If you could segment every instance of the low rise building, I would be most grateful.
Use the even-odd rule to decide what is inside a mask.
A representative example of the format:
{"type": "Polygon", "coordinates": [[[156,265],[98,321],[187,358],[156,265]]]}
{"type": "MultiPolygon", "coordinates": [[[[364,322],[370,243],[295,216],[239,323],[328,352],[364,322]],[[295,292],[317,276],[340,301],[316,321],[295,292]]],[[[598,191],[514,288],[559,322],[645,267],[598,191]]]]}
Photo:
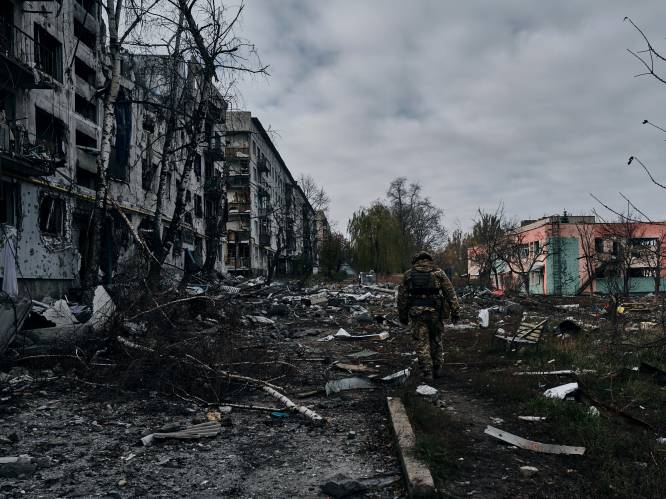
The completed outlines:
{"type": "MultiPolygon", "coordinates": [[[[663,290],[666,283],[666,222],[642,222],[627,220],[616,222],[598,222],[594,216],[572,216],[565,214],[524,221],[498,245],[491,268],[487,272],[492,285],[501,289],[511,289],[525,293],[551,295],[572,295],[584,293],[605,293],[641,294],[663,290]]],[[[482,271],[480,263],[484,261],[484,247],[473,247],[468,250],[468,271],[471,279],[479,279],[482,271]]]]}

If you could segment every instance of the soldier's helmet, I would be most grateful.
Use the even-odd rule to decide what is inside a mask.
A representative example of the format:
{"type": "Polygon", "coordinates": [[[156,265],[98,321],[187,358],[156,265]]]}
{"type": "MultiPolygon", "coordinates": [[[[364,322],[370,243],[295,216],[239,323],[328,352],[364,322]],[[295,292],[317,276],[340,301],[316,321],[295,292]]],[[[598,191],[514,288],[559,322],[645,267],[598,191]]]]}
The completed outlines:
{"type": "Polygon", "coordinates": [[[412,264],[414,264],[421,260],[428,260],[432,261],[433,259],[431,254],[425,251],[420,251],[415,254],[412,259],[412,264]]]}

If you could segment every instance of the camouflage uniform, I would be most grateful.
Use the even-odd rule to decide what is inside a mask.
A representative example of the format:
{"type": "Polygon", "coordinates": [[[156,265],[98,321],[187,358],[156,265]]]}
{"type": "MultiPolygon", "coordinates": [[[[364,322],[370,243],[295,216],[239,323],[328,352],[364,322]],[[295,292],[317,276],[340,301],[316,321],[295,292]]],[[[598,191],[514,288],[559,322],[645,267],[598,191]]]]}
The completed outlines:
{"type": "Polygon", "coordinates": [[[405,324],[409,323],[412,336],[415,341],[419,364],[425,376],[432,376],[433,370],[438,370],[442,364],[443,348],[442,338],[443,330],[443,321],[451,318],[458,320],[460,306],[455,291],[450,281],[444,272],[434,265],[429,255],[424,257],[422,253],[416,256],[414,266],[403,275],[403,282],[399,289],[397,301],[399,316],[401,323],[405,324]]]}

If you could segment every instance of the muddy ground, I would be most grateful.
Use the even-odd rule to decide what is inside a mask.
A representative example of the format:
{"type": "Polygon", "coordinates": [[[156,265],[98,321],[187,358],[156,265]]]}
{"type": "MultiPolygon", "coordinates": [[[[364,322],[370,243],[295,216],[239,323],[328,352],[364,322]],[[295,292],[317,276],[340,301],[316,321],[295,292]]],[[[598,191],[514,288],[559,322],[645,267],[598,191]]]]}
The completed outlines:
{"type": "MultiPolygon", "coordinates": [[[[583,446],[585,434],[572,431],[568,440],[555,415],[545,423],[521,421],[518,415],[538,415],[553,408],[539,405],[542,389],[572,380],[539,377],[516,383],[513,372],[526,368],[570,368],[579,357],[564,354],[549,342],[539,354],[492,350],[490,333],[500,326],[510,329],[516,317],[495,315],[490,329],[480,330],[475,324],[479,301],[465,303],[465,329],[447,328],[445,343],[448,349],[445,376],[431,384],[440,390],[434,401],[414,395],[418,380],[412,376],[404,386],[381,383],[378,378],[415,365],[415,357],[408,332],[397,323],[391,294],[376,292],[362,300],[329,295],[327,302],[316,306],[298,298],[321,290],[293,292],[273,289],[232,301],[231,308],[202,306],[169,310],[170,329],[160,322],[158,339],[150,333],[128,337],[135,343],[156,348],[165,335],[170,338],[168,347],[160,346],[159,358],[107,339],[105,353],[83,369],[72,358],[13,359],[12,384],[5,382],[0,403],[0,448],[4,456],[27,454],[38,460],[36,471],[22,476],[0,477],[0,497],[326,497],[319,486],[338,473],[353,479],[400,476],[400,468],[386,412],[385,396],[402,396],[418,435],[420,456],[429,464],[442,497],[570,497],[629,496],[630,487],[615,487],[593,441],[587,456],[553,456],[515,448],[482,433],[488,424],[543,442],[583,446]],[[172,360],[184,352],[233,372],[275,383],[295,402],[311,408],[326,419],[326,425],[315,425],[299,414],[276,415],[269,412],[234,408],[227,414],[215,415],[226,403],[259,405],[280,409],[282,404],[251,386],[217,379],[172,360]],[[163,428],[199,423],[211,418],[221,420],[221,434],[201,440],[164,440],[144,448],[140,437],[163,428]],[[364,366],[376,389],[347,391],[327,396],[323,390],[328,381],[356,375],[335,366],[340,362],[364,366]],[[390,333],[387,339],[319,341],[342,328],[353,334],[390,333]],[[256,323],[247,318],[255,315],[272,318],[273,323],[256,323]],[[527,477],[520,466],[535,466],[539,471],[527,477]],[[353,357],[360,351],[373,351],[370,357],[353,357]]],[[[629,472],[619,480],[646,480],[663,470],[663,454],[655,457],[615,456],[629,472]]],[[[635,414],[651,416],[652,432],[618,427],[621,442],[651,439],[663,429],[660,409],[635,401],[635,414]]],[[[406,490],[400,480],[390,485],[368,490],[363,497],[406,497],[406,490]]],[[[538,313],[547,313],[556,322],[570,313],[535,304],[538,313]]],[[[148,315],[144,320],[157,323],[163,318],[148,315]]],[[[345,290],[360,297],[366,290],[345,290]]],[[[596,319],[586,313],[579,323],[596,319]]],[[[659,492],[661,482],[646,490],[659,492]]]]}

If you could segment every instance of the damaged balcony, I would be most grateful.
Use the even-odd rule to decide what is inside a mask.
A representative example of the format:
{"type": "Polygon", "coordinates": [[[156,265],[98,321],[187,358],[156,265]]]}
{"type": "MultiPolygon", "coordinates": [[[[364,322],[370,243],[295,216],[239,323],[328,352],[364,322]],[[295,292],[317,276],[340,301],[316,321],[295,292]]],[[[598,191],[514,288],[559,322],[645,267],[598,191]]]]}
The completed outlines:
{"type": "Polygon", "coordinates": [[[6,77],[0,79],[0,85],[10,89],[52,89],[56,87],[51,79],[42,73],[50,74],[58,80],[57,75],[51,74],[58,66],[59,56],[58,46],[50,43],[38,43],[35,39],[15,25],[4,23],[0,25],[0,58],[6,77]]]}
{"type": "Polygon", "coordinates": [[[229,221],[236,221],[249,218],[251,215],[251,207],[249,203],[238,203],[231,202],[229,205],[229,221]]]}
{"type": "Polygon", "coordinates": [[[270,173],[270,169],[268,165],[268,161],[267,161],[266,157],[261,157],[257,162],[258,170],[259,174],[266,173],[266,174],[270,173]]]}
{"type": "Polygon", "coordinates": [[[250,185],[250,178],[249,174],[230,174],[229,177],[229,188],[248,188],[250,185]]]}
{"type": "Polygon", "coordinates": [[[215,135],[217,136],[212,137],[210,142],[206,151],[208,158],[213,161],[225,161],[225,149],[223,143],[222,137],[219,135],[215,135]]]}
{"type": "Polygon", "coordinates": [[[12,127],[6,127],[0,126],[0,170],[9,171],[21,175],[39,177],[52,175],[58,167],[64,166],[65,158],[57,157],[45,146],[32,143],[26,130],[20,126],[12,127]]]}
{"type": "Polygon", "coordinates": [[[223,179],[219,176],[215,176],[211,178],[206,178],[204,182],[204,192],[208,194],[212,194],[221,193],[224,191],[224,184],[223,179]]]}

